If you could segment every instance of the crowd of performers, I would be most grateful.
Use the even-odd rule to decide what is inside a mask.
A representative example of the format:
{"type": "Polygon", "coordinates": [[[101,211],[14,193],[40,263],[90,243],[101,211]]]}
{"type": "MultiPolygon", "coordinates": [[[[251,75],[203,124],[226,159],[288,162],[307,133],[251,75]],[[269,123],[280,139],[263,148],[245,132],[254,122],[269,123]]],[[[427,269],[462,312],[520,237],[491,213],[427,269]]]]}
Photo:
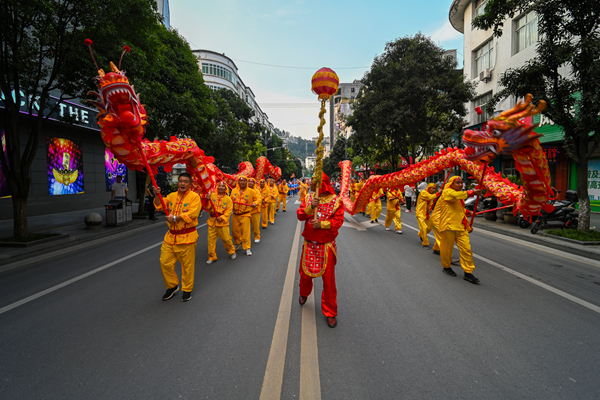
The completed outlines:
{"type": "MultiPolygon", "coordinates": [[[[260,243],[262,230],[275,223],[275,214],[281,209],[285,213],[288,196],[300,195],[301,204],[297,210],[297,219],[304,222],[302,254],[299,267],[300,279],[299,304],[303,306],[312,291],[314,278],[321,277],[323,281],[321,308],[329,327],[334,328],[337,324],[337,293],[335,281],[335,267],[337,259],[336,237],[344,221],[344,210],[341,199],[327,177],[325,173],[319,188],[314,182],[296,180],[276,182],[272,179],[256,181],[252,178],[240,177],[235,188],[231,189],[222,181],[218,183],[217,188],[205,201],[205,211],[209,213],[207,238],[208,246],[208,265],[217,261],[216,246],[219,238],[232,259],[236,259],[236,250],[242,248],[247,256],[252,256],[252,243],[260,243]]],[[[433,230],[435,238],[432,251],[441,257],[442,271],[449,276],[457,276],[450,265],[459,261],[452,261],[453,246],[457,245],[460,255],[460,264],[464,271],[464,279],[475,284],[480,282],[472,273],[475,267],[469,240],[470,227],[467,217],[470,213],[464,206],[464,200],[473,195],[481,195],[481,190],[464,191],[463,180],[458,176],[452,176],[442,188],[440,184],[422,182],[417,188],[419,192],[415,213],[419,228],[418,236],[424,248],[429,248],[428,233],[433,230]]],[[[167,223],[169,228],[161,248],[160,264],[167,290],[162,300],[170,300],[179,289],[179,280],[175,270],[176,261],[180,262],[182,269],[181,288],[183,301],[190,301],[194,284],[195,257],[198,234],[196,229],[203,202],[199,195],[191,190],[192,177],[185,172],[179,176],[178,190],[164,198],[168,210],[167,223]]],[[[402,233],[400,204],[406,204],[405,195],[400,189],[378,190],[372,195],[365,212],[370,215],[371,223],[377,223],[382,211],[382,198],[386,196],[387,208],[384,226],[398,234],[402,233]]],[[[362,179],[351,183],[349,192],[352,202],[365,183],[362,179]]],[[[157,195],[153,202],[158,210],[163,210],[157,195]]],[[[155,186],[154,191],[158,195],[160,189],[155,186]]]]}

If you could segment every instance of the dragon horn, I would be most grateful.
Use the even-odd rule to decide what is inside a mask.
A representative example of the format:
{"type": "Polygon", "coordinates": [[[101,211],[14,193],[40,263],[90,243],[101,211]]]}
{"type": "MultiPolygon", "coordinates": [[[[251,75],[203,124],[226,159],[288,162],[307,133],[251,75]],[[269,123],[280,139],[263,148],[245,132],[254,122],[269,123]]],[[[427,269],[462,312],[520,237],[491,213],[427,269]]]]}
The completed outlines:
{"type": "Polygon", "coordinates": [[[546,103],[544,100],[540,100],[537,106],[530,105],[527,109],[519,113],[512,116],[507,119],[509,121],[516,121],[527,116],[529,116],[537,114],[541,112],[545,109],[546,105],[546,103]]]}
{"type": "Polygon", "coordinates": [[[528,107],[532,100],[532,96],[531,94],[527,94],[525,100],[525,102],[518,101],[516,105],[512,108],[498,115],[494,120],[500,120],[507,119],[514,114],[520,113],[520,112],[524,110],[528,107]]]}
{"type": "Polygon", "coordinates": [[[93,41],[89,39],[85,39],[84,42],[85,45],[88,46],[90,53],[92,59],[97,69],[99,76],[104,76],[105,74],[103,70],[99,68],[94,56],[91,46],[93,43],[93,41]]]}
{"type": "Polygon", "coordinates": [[[121,63],[123,58],[125,54],[131,51],[130,47],[125,45],[123,48],[123,52],[120,59],[119,64],[119,71],[121,68],[121,63]]]}

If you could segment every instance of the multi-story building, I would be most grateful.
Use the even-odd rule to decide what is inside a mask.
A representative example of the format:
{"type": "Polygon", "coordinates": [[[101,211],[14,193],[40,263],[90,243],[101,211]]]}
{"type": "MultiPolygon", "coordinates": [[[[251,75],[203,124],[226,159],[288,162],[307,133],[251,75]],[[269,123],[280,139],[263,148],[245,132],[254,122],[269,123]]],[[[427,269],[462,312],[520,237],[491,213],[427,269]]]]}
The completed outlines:
{"type": "Polygon", "coordinates": [[[336,94],[332,96],[330,103],[330,148],[332,148],[339,134],[347,138],[352,134],[352,129],[346,125],[347,118],[353,113],[352,106],[363,84],[359,80],[355,80],[351,83],[340,83],[336,94]]]}
{"type": "Polygon", "coordinates": [[[169,0],[158,0],[156,1],[157,3],[158,11],[161,15],[163,19],[163,24],[168,28],[170,28],[170,15],[169,4],[169,0]]]}
{"type": "Polygon", "coordinates": [[[209,50],[192,50],[197,58],[201,68],[204,78],[205,84],[213,90],[220,90],[227,89],[232,91],[245,101],[248,106],[253,110],[255,114],[251,121],[260,123],[272,132],[274,131],[274,126],[268,119],[267,114],[262,111],[255,99],[255,96],[251,88],[245,85],[239,75],[237,66],[232,60],[223,53],[219,53],[209,50]]]}
{"type": "MultiPolygon", "coordinates": [[[[537,55],[536,46],[538,39],[538,16],[532,11],[519,14],[505,20],[502,37],[493,37],[493,30],[482,30],[472,27],[472,21],[476,16],[481,15],[488,0],[453,0],[449,13],[449,18],[453,28],[464,34],[464,76],[476,83],[476,97],[468,106],[467,124],[464,129],[477,129],[492,116],[513,107],[517,101],[514,97],[508,98],[496,105],[494,113],[477,115],[475,108],[479,106],[483,109],[495,93],[502,89],[499,84],[500,76],[508,69],[520,67],[537,55]]],[[[540,123],[534,131],[545,135],[539,139],[548,159],[552,185],[560,191],[560,196],[564,196],[566,189],[576,189],[576,165],[568,159],[564,146],[564,134],[561,128],[542,114],[527,118],[533,123],[540,123]]],[[[500,171],[506,175],[518,175],[512,156],[502,156],[495,159],[492,163],[496,171],[500,171]]],[[[600,150],[589,165],[599,165],[594,169],[600,169],[600,150]]],[[[566,67],[562,73],[567,74],[566,67]]],[[[543,99],[549,102],[553,99],[543,99]]]]}

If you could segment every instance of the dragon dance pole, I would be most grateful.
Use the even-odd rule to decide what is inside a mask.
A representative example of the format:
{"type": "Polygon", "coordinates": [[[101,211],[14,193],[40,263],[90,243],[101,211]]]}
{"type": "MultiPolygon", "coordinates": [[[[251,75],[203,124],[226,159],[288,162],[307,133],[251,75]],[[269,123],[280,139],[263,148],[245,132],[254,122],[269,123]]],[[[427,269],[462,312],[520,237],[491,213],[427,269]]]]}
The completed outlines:
{"type": "MultiPolygon", "coordinates": [[[[480,196],[477,196],[476,201],[474,207],[474,211],[473,211],[470,224],[472,228],[477,210],[479,200],[480,196]]],[[[483,181],[486,171],[488,165],[487,161],[484,165],[481,178],[478,187],[478,189],[482,189],[483,185],[483,181]]]]}
{"type": "MultiPolygon", "coordinates": [[[[320,123],[318,127],[319,136],[316,144],[317,148],[315,151],[316,156],[313,180],[316,184],[316,190],[315,194],[317,199],[319,196],[319,192],[322,181],[323,168],[323,156],[324,150],[322,143],[324,138],[323,127],[325,124],[324,114],[326,113],[325,104],[328,99],[334,94],[336,93],[339,85],[339,79],[336,73],[332,70],[328,68],[321,68],[312,76],[311,84],[313,93],[317,94],[319,99],[321,102],[321,108],[319,113],[320,123]]],[[[314,222],[318,219],[317,214],[317,210],[314,211],[314,222]]]]}
{"type": "MultiPolygon", "coordinates": [[[[153,173],[151,169],[146,156],[142,148],[142,144],[140,140],[138,140],[138,144],[137,142],[139,152],[141,153],[148,173],[154,186],[154,187],[158,187],[153,173]]],[[[160,192],[156,195],[158,195],[160,201],[166,216],[169,216],[169,212],[167,208],[163,198],[160,192]]]]}

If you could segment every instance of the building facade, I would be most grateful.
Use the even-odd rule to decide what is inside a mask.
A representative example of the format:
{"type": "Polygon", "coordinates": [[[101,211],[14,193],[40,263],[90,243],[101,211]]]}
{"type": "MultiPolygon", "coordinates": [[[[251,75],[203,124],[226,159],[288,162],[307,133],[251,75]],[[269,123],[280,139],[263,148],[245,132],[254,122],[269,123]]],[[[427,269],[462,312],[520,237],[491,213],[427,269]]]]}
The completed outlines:
{"type": "Polygon", "coordinates": [[[223,53],[219,53],[209,50],[194,50],[192,51],[198,60],[204,79],[206,85],[213,90],[221,90],[225,89],[230,90],[238,95],[255,113],[252,122],[256,122],[261,124],[272,132],[274,132],[274,126],[269,120],[267,114],[263,112],[256,101],[255,96],[251,88],[245,85],[238,73],[238,69],[235,63],[223,53]]]}
{"type": "MultiPolygon", "coordinates": [[[[476,114],[475,108],[479,106],[483,109],[495,93],[502,89],[499,84],[500,76],[508,69],[521,67],[537,55],[536,46],[539,37],[538,28],[538,16],[532,11],[519,14],[505,20],[501,37],[493,37],[493,30],[482,30],[472,27],[472,20],[477,16],[482,14],[488,0],[454,0],[450,8],[449,15],[450,22],[455,30],[464,34],[464,76],[476,84],[476,98],[468,104],[468,111],[466,129],[478,129],[490,118],[513,107],[518,99],[511,97],[497,104],[493,113],[476,114]]],[[[576,190],[576,165],[570,160],[564,147],[564,134],[562,128],[542,114],[527,118],[527,122],[540,124],[534,131],[544,135],[539,139],[548,159],[552,186],[560,191],[559,198],[564,198],[564,194],[568,189],[576,190]]],[[[588,184],[593,211],[600,211],[600,176],[595,183],[593,176],[597,175],[600,168],[600,150],[592,158],[588,166],[590,180],[588,184]]],[[[495,169],[506,175],[517,175],[514,159],[510,156],[498,157],[491,163],[495,169]]],[[[568,71],[566,66],[560,73],[567,75],[568,71]]],[[[553,99],[543,99],[549,102],[553,99]]]]}
{"type": "Polygon", "coordinates": [[[336,94],[331,97],[330,106],[330,148],[332,149],[339,134],[347,139],[353,133],[351,128],[346,125],[347,119],[353,112],[352,108],[357,96],[363,85],[359,80],[355,80],[351,83],[340,83],[336,94]]]}

